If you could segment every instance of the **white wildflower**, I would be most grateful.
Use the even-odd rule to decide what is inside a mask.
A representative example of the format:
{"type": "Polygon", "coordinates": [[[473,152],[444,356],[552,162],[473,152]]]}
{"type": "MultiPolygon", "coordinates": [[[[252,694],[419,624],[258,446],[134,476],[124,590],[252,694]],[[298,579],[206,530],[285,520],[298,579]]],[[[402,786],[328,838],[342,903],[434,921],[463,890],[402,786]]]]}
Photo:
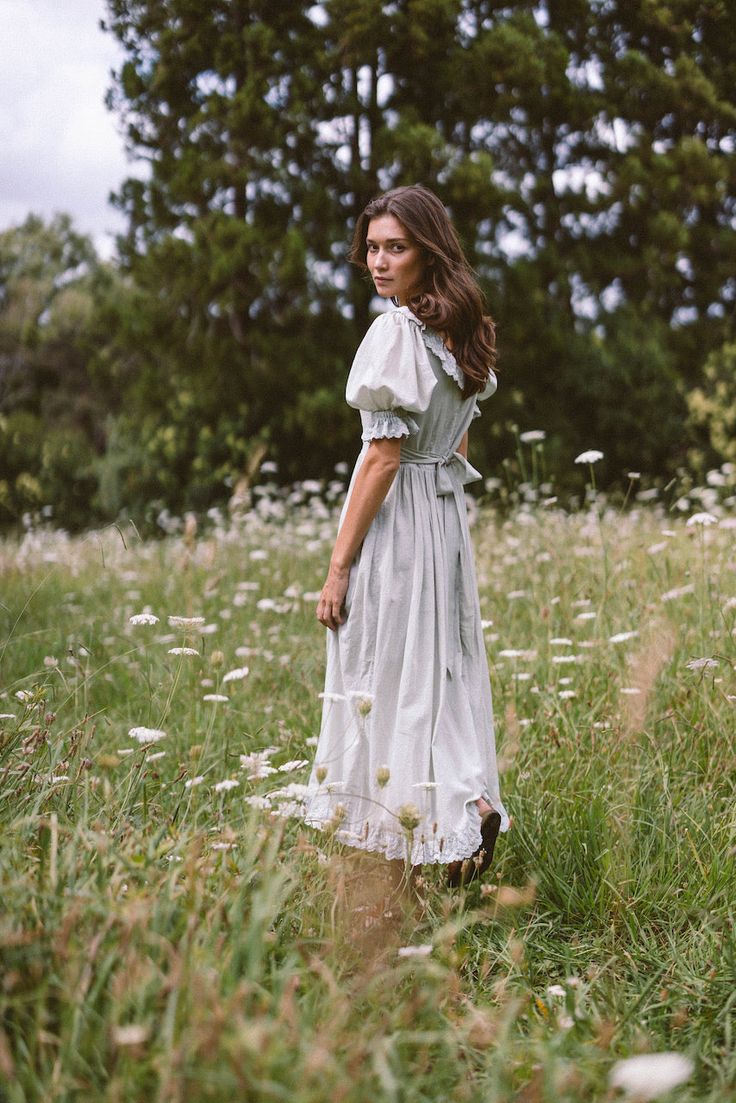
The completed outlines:
{"type": "Polygon", "coordinates": [[[168,618],[168,623],[171,627],[187,629],[197,628],[205,624],[205,618],[201,616],[190,617],[174,616],[169,615],[168,618]]]}
{"type": "Polygon", "coordinates": [[[253,807],[261,809],[269,809],[271,806],[271,802],[267,797],[258,795],[251,795],[244,798],[244,802],[253,807]]]}
{"type": "Polygon", "coordinates": [[[554,655],[551,660],[553,664],[558,665],[572,663],[577,663],[583,660],[583,656],[578,654],[567,654],[563,655],[554,655]]]}
{"type": "Polygon", "coordinates": [[[577,696],[576,691],[572,690],[565,689],[558,692],[558,697],[562,699],[569,699],[573,698],[577,696]]]}
{"type": "Polygon", "coordinates": [[[204,780],[204,775],[199,775],[185,781],[185,788],[189,788],[197,786],[201,784],[204,780]]]}
{"type": "Polygon", "coordinates": [[[573,646],[573,640],[563,637],[555,637],[550,639],[550,644],[556,646],[573,646]]]}
{"type": "Polygon", "coordinates": [[[592,449],[590,450],[584,451],[575,458],[574,462],[580,464],[592,464],[601,460],[604,455],[601,451],[592,449]]]}
{"type": "Polygon", "coordinates": [[[244,679],[249,673],[249,667],[239,667],[241,668],[236,668],[224,674],[222,679],[223,683],[244,679]]]}
{"type": "Polygon", "coordinates": [[[209,693],[202,696],[204,697],[201,700],[209,702],[227,702],[231,699],[226,695],[214,693],[209,693]]]}
{"type": "Polygon", "coordinates": [[[167,751],[159,751],[146,755],[145,760],[147,762],[153,762],[158,760],[166,756],[167,751]]]}
{"type": "Polygon", "coordinates": [[[309,760],[290,760],[277,767],[278,772],[282,772],[286,773],[301,769],[309,765],[309,760]]]}
{"type": "Polygon", "coordinates": [[[550,984],[546,990],[547,994],[552,997],[559,997],[564,998],[566,995],[566,990],[561,984],[550,984]]]}
{"type": "Polygon", "coordinates": [[[638,630],[630,630],[617,633],[610,637],[609,638],[609,642],[614,644],[628,641],[638,636],[638,630]]]}
{"type": "Polygon", "coordinates": [[[641,689],[637,687],[623,687],[620,692],[624,695],[633,696],[641,694],[641,689]]]}
{"type": "Polygon", "coordinates": [[[215,784],[213,789],[217,792],[225,792],[239,786],[239,781],[231,779],[225,779],[215,784]]]}
{"type": "Polygon", "coordinates": [[[700,512],[694,514],[687,520],[686,525],[687,527],[698,526],[708,526],[718,524],[718,518],[708,512],[700,512]]]}
{"type": "Polygon", "coordinates": [[[704,671],[718,668],[719,664],[718,660],[710,658],[697,658],[686,663],[687,670],[696,671],[704,671]]]}
{"type": "Polygon", "coordinates": [[[127,1024],[112,1027],[112,1038],[114,1043],[118,1046],[135,1046],[140,1045],[148,1039],[150,1034],[150,1028],[143,1024],[127,1024]]]}
{"type": "Polygon", "coordinates": [[[662,603],[666,603],[684,596],[694,593],[694,584],[688,584],[665,592],[660,599],[662,603]]]}
{"type": "Polygon", "coordinates": [[[417,957],[421,958],[429,956],[433,948],[431,944],[425,944],[421,945],[400,947],[397,951],[397,956],[401,958],[410,958],[417,957]]]}
{"type": "Polygon", "coordinates": [[[189,656],[198,656],[199,652],[195,649],[190,647],[175,647],[168,649],[167,653],[172,655],[189,656]]]}
{"type": "Polygon", "coordinates": [[[695,1069],[692,1060],[676,1052],[663,1052],[654,1054],[643,1054],[621,1060],[614,1065],[609,1074],[609,1083],[612,1088],[619,1088],[638,1101],[647,1101],[667,1092],[688,1080],[695,1069]]]}
{"type": "Polygon", "coordinates": [[[129,622],[133,625],[153,625],[159,622],[159,618],[155,615],[145,611],[144,613],[136,614],[129,616],[129,622]]]}
{"type": "Polygon", "coordinates": [[[162,730],[150,728],[143,726],[137,726],[129,729],[128,735],[141,744],[155,743],[166,737],[166,732],[162,730]]]}
{"type": "Polygon", "coordinates": [[[520,434],[519,439],[521,443],[534,443],[544,441],[546,437],[546,432],[542,430],[528,430],[520,434]]]}

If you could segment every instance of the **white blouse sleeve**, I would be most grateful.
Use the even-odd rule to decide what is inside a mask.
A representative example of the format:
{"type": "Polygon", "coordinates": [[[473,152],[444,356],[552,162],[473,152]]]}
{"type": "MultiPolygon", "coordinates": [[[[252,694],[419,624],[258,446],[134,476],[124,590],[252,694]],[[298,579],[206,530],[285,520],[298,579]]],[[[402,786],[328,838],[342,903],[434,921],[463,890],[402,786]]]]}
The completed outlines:
{"type": "Polygon", "coordinates": [[[372,324],[357,351],[347,381],[345,394],[348,405],[371,414],[362,436],[363,441],[387,437],[409,436],[419,431],[418,423],[410,416],[410,412],[424,412],[428,407],[437,380],[431,367],[419,325],[404,313],[390,312],[379,316],[372,324]]]}
{"type": "Polygon", "coordinates": [[[492,396],[495,392],[497,388],[497,378],[493,370],[489,368],[489,375],[483,391],[476,394],[476,400],[473,412],[473,419],[481,416],[481,411],[478,404],[479,401],[483,401],[492,396]]]}

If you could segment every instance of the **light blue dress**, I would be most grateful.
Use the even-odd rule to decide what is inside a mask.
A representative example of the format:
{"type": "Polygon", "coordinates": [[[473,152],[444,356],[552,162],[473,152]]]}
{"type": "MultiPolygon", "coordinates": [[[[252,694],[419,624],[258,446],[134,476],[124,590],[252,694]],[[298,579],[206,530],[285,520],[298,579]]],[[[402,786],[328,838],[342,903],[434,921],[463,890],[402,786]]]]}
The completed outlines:
{"type": "Polygon", "coordinates": [[[480,415],[477,399],[487,399],[497,388],[493,372],[482,395],[463,398],[461,370],[439,336],[404,307],[376,318],[356,353],[346,386],[347,403],[361,411],[363,445],[352,474],[340,520],[342,526],[355,479],[373,438],[402,437],[400,468],[351,565],[343,625],[327,633],[326,676],[320,733],[304,802],[304,823],[322,829],[329,821],[337,839],[353,846],[417,864],[450,862],[470,856],[481,843],[478,798],[483,797],[501,814],[501,831],[509,830],[509,818],[499,796],[491,689],[463,485],[482,477],[456,450],[473,418],[480,415]]]}

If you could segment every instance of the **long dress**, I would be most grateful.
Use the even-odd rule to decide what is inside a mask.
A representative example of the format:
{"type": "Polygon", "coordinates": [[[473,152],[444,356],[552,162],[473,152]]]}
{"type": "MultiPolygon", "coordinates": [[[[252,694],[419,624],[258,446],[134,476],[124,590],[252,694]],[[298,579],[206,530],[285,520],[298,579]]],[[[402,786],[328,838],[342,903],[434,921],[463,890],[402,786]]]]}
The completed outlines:
{"type": "Polygon", "coordinates": [[[509,818],[500,798],[490,680],[463,485],[482,477],[456,449],[479,410],[477,399],[487,399],[497,388],[493,373],[480,396],[462,397],[462,371],[438,334],[403,307],[378,316],[358,349],[346,385],[347,404],[360,410],[363,444],[352,473],[339,525],[343,522],[358,471],[374,438],[402,437],[400,467],[350,567],[343,623],[327,633],[325,686],[320,732],[303,806],[305,824],[332,831],[339,842],[413,863],[446,863],[470,856],[481,844],[478,798],[482,797],[501,814],[501,831],[508,831],[509,818]]]}

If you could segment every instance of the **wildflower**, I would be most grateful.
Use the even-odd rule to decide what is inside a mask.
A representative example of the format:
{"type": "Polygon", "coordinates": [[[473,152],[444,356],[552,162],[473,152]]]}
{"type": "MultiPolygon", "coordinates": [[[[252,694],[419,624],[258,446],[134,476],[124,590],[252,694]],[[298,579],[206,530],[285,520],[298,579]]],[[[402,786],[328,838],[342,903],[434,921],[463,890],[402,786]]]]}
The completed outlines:
{"type": "Polygon", "coordinates": [[[349,691],[348,696],[352,699],[359,714],[364,717],[370,713],[375,698],[373,694],[363,691],[354,691],[349,691]]]}
{"type": "Polygon", "coordinates": [[[544,441],[546,437],[545,431],[541,430],[528,430],[520,434],[519,439],[521,443],[534,443],[544,441]]]}
{"type": "Polygon", "coordinates": [[[559,997],[564,998],[566,995],[566,989],[559,984],[550,984],[546,990],[548,995],[554,997],[559,997]]]}
{"type": "Polygon", "coordinates": [[[208,693],[203,696],[203,701],[214,702],[228,702],[230,698],[226,695],[214,693],[208,693]]]}
{"type": "Polygon", "coordinates": [[[116,1026],[112,1028],[112,1039],[117,1046],[134,1046],[142,1044],[148,1039],[150,1032],[150,1028],[143,1024],[125,1024],[127,1025],[116,1026]]]}
{"type": "Polygon", "coordinates": [[[156,761],[160,759],[166,755],[166,751],[160,751],[146,755],[145,762],[151,762],[156,761]]]}
{"type": "Polygon", "coordinates": [[[597,613],[594,611],[586,611],[580,613],[576,615],[575,619],[580,621],[596,619],[597,613]]]}
{"type": "Polygon", "coordinates": [[[275,474],[278,470],[278,464],[274,461],[265,461],[261,464],[260,469],[261,473],[266,474],[275,474]]]}
{"type": "Polygon", "coordinates": [[[45,667],[51,669],[56,668],[59,664],[58,658],[51,656],[46,656],[43,661],[45,667]]]}
{"type": "Polygon", "coordinates": [[[514,590],[507,593],[507,599],[512,600],[516,600],[527,596],[527,590],[514,590]]]}
{"type": "Polygon", "coordinates": [[[684,586],[667,591],[661,596],[660,600],[663,604],[681,597],[694,593],[694,584],[686,584],[684,586]]]}
{"type": "Polygon", "coordinates": [[[199,652],[195,649],[190,647],[176,647],[168,649],[168,654],[186,656],[198,656],[199,652]]]}
{"type": "Polygon", "coordinates": [[[699,526],[708,526],[718,524],[718,519],[712,514],[708,512],[700,512],[692,515],[686,522],[686,527],[699,526]]]}
{"type": "Polygon", "coordinates": [[[692,1075],[694,1068],[693,1062],[685,1056],[675,1052],[664,1052],[653,1054],[643,1054],[618,1061],[611,1070],[609,1077],[610,1087],[621,1089],[638,1101],[651,1100],[688,1080],[692,1075]]]}
{"type": "Polygon", "coordinates": [[[244,797],[244,802],[253,807],[261,809],[267,809],[271,807],[271,802],[267,797],[258,795],[252,795],[244,797]]]}
{"type": "Polygon", "coordinates": [[[210,656],[210,666],[219,666],[223,664],[225,656],[222,650],[213,650],[210,656]]]}
{"type": "Polygon", "coordinates": [[[430,955],[433,948],[431,944],[424,944],[415,946],[406,946],[398,948],[397,953],[398,957],[402,958],[421,957],[426,957],[430,955]]]}
{"type": "Polygon", "coordinates": [[[320,784],[324,781],[326,777],[328,772],[327,767],[323,765],[318,765],[315,770],[316,781],[320,784]]]}
{"type": "Polygon", "coordinates": [[[135,614],[129,617],[129,623],[133,625],[153,625],[159,622],[159,618],[153,614],[148,612],[137,614],[135,614]]]}
{"type": "Polygon", "coordinates": [[[249,667],[240,667],[227,672],[222,679],[223,683],[228,683],[232,681],[245,679],[249,673],[249,667]]]}
{"type": "Polygon", "coordinates": [[[217,842],[212,844],[212,850],[219,851],[228,851],[236,848],[236,844],[232,842],[217,842]]]}
{"type": "Polygon", "coordinates": [[[584,451],[577,456],[574,461],[575,463],[584,464],[592,464],[598,462],[603,458],[604,454],[597,450],[592,449],[590,450],[584,451]]]}
{"type": "Polygon", "coordinates": [[[21,703],[27,703],[33,699],[33,692],[26,690],[19,690],[14,693],[16,697],[21,703]]]}
{"type": "Polygon", "coordinates": [[[154,743],[166,737],[166,732],[159,729],[154,729],[143,726],[137,726],[130,729],[128,733],[131,738],[137,741],[141,744],[145,744],[154,743]]]}
{"type": "Polygon", "coordinates": [[[641,478],[641,473],[636,471],[627,471],[627,477],[633,481],[637,480],[641,478]]]}
{"type": "Polygon", "coordinates": [[[571,639],[562,637],[555,637],[550,639],[550,645],[568,646],[572,646],[573,642],[571,639]]]}
{"type": "Polygon", "coordinates": [[[231,779],[227,779],[219,782],[214,785],[214,790],[217,792],[225,792],[239,786],[239,781],[231,779]]]}
{"type": "Polygon", "coordinates": [[[52,784],[71,781],[69,775],[56,775],[49,778],[52,784]]]}
{"type": "Polygon", "coordinates": [[[390,770],[387,765],[379,766],[376,772],[376,781],[379,786],[383,788],[387,784],[390,779],[390,770]]]}
{"type": "Polygon", "coordinates": [[[185,783],[185,788],[189,788],[197,786],[204,781],[204,775],[199,775],[195,777],[188,779],[185,783]]]}
{"type": "Polygon", "coordinates": [[[583,657],[582,655],[574,654],[566,654],[564,655],[556,655],[552,656],[552,663],[558,665],[572,663],[576,663],[582,661],[583,657]]]}
{"type": "Polygon", "coordinates": [[[412,831],[418,826],[421,821],[421,814],[416,806],[412,803],[404,803],[398,810],[397,815],[399,822],[404,829],[408,831],[412,831]]]}
{"type": "Polygon", "coordinates": [[[719,665],[719,661],[711,658],[697,658],[686,663],[687,670],[696,671],[716,669],[719,665]]]}
{"type": "Polygon", "coordinates": [[[637,687],[625,687],[621,689],[621,694],[632,696],[641,694],[641,689],[637,687]]]}
{"type": "Polygon", "coordinates": [[[201,616],[190,617],[174,616],[168,616],[168,624],[172,627],[186,629],[192,629],[202,626],[205,622],[205,618],[201,616]]]}
{"type": "Polygon", "coordinates": [[[536,659],[537,655],[536,650],[504,649],[499,652],[499,657],[510,658],[521,658],[529,661],[536,659]]]}
{"type": "Polygon", "coordinates": [[[291,760],[277,767],[277,771],[286,773],[294,771],[305,767],[309,764],[307,760],[291,760]]]}
{"type": "Polygon", "coordinates": [[[15,720],[16,718],[15,714],[7,713],[0,713],[0,720],[9,719],[15,720]]]}
{"type": "Polygon", "coordinates": [[[631,631],[626,631],[615,634],[609,638],[609,643],[618,643],[625,642],[638,636],[638,630],[629,630],[631,631]]]}
{"type": "Polygon", "coordinates": [[[570,699],[577,696],[575,690],[559,690],[558,697],[562,699],[570,699]]]}

